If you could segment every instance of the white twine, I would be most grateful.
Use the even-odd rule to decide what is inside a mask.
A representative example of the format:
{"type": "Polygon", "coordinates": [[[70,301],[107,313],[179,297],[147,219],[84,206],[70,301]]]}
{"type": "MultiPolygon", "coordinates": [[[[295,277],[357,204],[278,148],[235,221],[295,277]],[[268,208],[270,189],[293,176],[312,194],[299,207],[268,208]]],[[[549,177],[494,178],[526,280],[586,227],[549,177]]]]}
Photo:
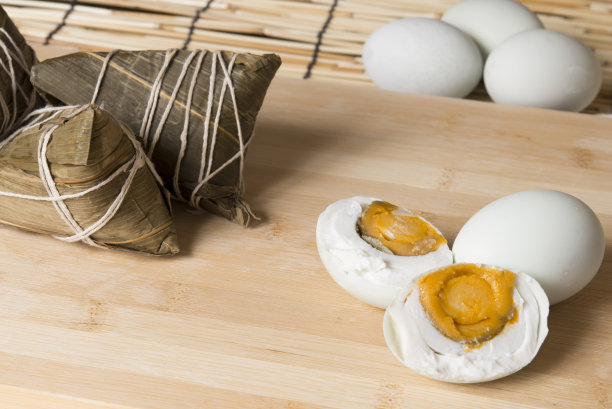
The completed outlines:
{"type": "MultiPolygon", "coordinates": [[[[144,152],[140,149],[136,149],[138,143],[129,129],[125,125],[121,124],[121,128],[131,141],[135,149],[135,154],[133,158],[132,165],[129,170],[127,177],[119,193],[113,202],[109,207],[103,216],[87,228],[77,233],[75,229],[76,234],[70,237],[66,237],[60,238],[65,241],[72,242],[81,240],[86,242],[91,241],[90,236],[98,231],[102,228],[114,217],[124,200],[132,184],[137,172],[146,164],[144,152]]],[[[52,203],[62,204],[64,202],[62,201],[52,203]]]]}
{"type": "MultiPolygon", "coordinates": [[[[49,127],[41,136],[39,140],[38,155],[39,173],[44,186],[49,196],[56,197],[60,195],[49,167],[47,160],[46,150],[51,139],[51,135],[60,125],[56,124],[49,127]]],[[[69,225],[76,234],[80,234],[83,230],[73,217],[64,201],[54,201],[52,203],[65,223],[69,225]]],[[[77,108],[64,118],[68,119],[84,111],[82,108],[77,108]]],[[[87,244],[94,245],[96,244],[87,236],[84,240],[87,244]]]]}
{"type": "Polygon", "coordinates": [[[108,177],[98,184],[77,193],[61,195],[55,197],[30,195],[8,192],[0,192],[0,196],[16,198],[37,201],[61,201],[79,198],[101,188],[112,181],[121,174],[127,171],[134,162],[135,158],[134,157],[125,163],[108,177]]]}
{"type": "MultiPolygon", "coordinates": [[[[90,104],[95,104],[99,94],[109,64],[112,57],[120,50],[110,50],[103,61],[96,85],[92,94],[90,104]]],[[[159,185],[162,192],[168,201],[170,198],[170,192],[166,189],[162,179],[157,172],[154,165],[145,154],[144,159],[147,166],[159,185]]],[[[135,140],[133,132],[122,122],[118,121],[122,128],[129,138],[135,140]]],[[[141,148],[140,143],[136,142],[137,148],[141,148]]],[[[168,53],[174,53],[174,50],[168,50],[168,53]]],[[[165,74],[165,68],[162,69],[165,74]]],[[[151,100],[149,100],[149,105],[151,104],[151,100]]]]}
{"type": "Polygon", "coordinates": [[[110,60],[117,51],[118,50],[110,50],[112,51],[108,52],[103,62],[102,68],[92,95],[91,102],[89,103],[94,104],[95,104],[103,81],[105,72],[106,72],[110,60]]]}
{"type": "Polygon", "coordinates": [[[207,183],[222,170],[237,159],[240,159],[239,164],[239,186],[242,186],[243,180],[243,168],[245,151],[251,139],[245,144],[242,133],[242,129],[239,117],[239,112],[236,99],[234,86],[231,75],[237,54],[234,54],[228,66],[225,65],[222,54],[218,52],[217,57],[224,74],[224,80],[221,92],[217,113],[213,127],[213,134],[209,154],[207,170],[205,175],[200,174],[198,182],[192,192],[190,202],[192,206],[198,207],[201,197],[197,196],[197,192],[207,183]],[[239,143],[239,150],[234,156],[224,163],[219,166],[215,171],[212,171],[213,154],[216,141],[221,110],[227,88],[229,88],[232,101],[237,128],[239,143]]]}
{"type": "MultiPolygon", "coordinates": [[[[180,141],[181,143],[173,178],[173,186],[174,192],[178,199],[185,201],[180,190],[179,179],[180,167],[186,151],[187,143],[187,138],[189,130],[191,105],[194,91],[203,60],[203,59],[207,52],[206,50],[201,50],[199,54],[193,74],[189,90],[185,108],[185,113],[183,127],[180,137],[180,141]]],[[[205,120],[205,127],[208,122],[209,121],[205,120]]]]}
{"type": "MultiPolygon", "coordinates": [[[[207,146],[209,137],[210,121],[214,99],[214,95],[216,80],[216,68],[217,64],[216,62],[218,53],[213,53],[211,64],[211,74],[209,80],[209,92],[207,102],[206,114],[204,124],[204,133],[203,137],[201,161],[198,176],[198,181],[202,180],[206,166],[206,158],[207,146]]],[[[190,200],[193,206],[193,197],[190,200]]],[[[192,197],[196,193],[192,192],[192,197]]]]}
{"type": "Polygon", "coordinates": [[[15,63],[27,74],[26,78],[29,78],[30,70],[22,51],[4,28],[0,28],[0,32],[7,41],[0,39],[0,46],[3,56],[0,55],[0,67],[8,76],[11,82],[12,110],[9,106],[3,95],[0,95],[0,109],[2,112],[3,119],[0,125],[0,138],[10,131],[22,121],[34,107],[36,103],[36,91],[32,86],[29,93],[25,90],[22,83],[16,79],[15,63]],[[17,117],[19,106],[18,93],[26,103],[23,114],[17,117]]]}
{"type": "MultiPolygon", "coordinates": [[[[209,150],[208,163],[206,170],[206,177],[210,174],[212,166],[213,156],[218,132],[219,122],[226,93],[228,79],[225,75],[220,94],[220,100],[217,107],[217,111],[214,122],[213,127],[213,132],[210,143],[211,145],[209,150]]],[[[220,54],[218,54],[215,62],[219,60],[221,66],[225,65],[220,54]]],[[[232,63],[235,59],[236,55],[233,56],[232,63]]],[[[192,194],[193,197],[193,191],[192,194]]]]}
{"type": "Polygon", "coordinates": [[[28,118],[34,118],[29,124],[16,131],[0,144],[0,149],[6,144],[25,131],[46,124],[50,124],[40,136],[37,157],[41,180],[48,195],[44,196],[27,195],[0,191],[0,196],[12,197],[22,199],[51,202],[64,222],[73,230],[74,234],[70,236],[53,236],[64,241],[71,242],[82,241],[90,245],[98,247],[107,247],[92,241],[91,236],[104,227],[116,214],[127,194],[137,173],[142,167],[147,166],[159,184],[163,186],[161,179],[154,170],[152,164],[148,159],[133,133],[126,125],[120,123],[121,129],[131,142],[134,149],[134,155],[106,178],[90,188],[74,194],[60,194],[48,164],[47,157],[47,150],[53,134],[60,126],[68,120],[75,117],[90,107],[88,104],[81,106],[57,107],[46,107],[32,112],[28,118]],[[64,200],[82,197],[103,187],[124,173],[128,174],[118,195],[99,219],[85,229],[75,220],[64,200]],[[56,121],[61,114],[61,121],[56,121]]]}
{"type": "MultiPolygon", "coordinates": [[[[161,68],[153,84],[145,112],[140,136],[149,152],[145,153],[132,132],[126,125],[120,122],[121,128],[134,147],[134,156],[97,184],[81,192],[70,194],[60,194],[47,161],[47,149],[53,133],[66,121],[85,111],[90,105],[62,107],[45,107],[32,112],[25,116],[30,122],[0,142],[0,149],[26,130],[41,126],[46,123],[50,124],[40,136],[38,150],[39,175],[48,196],[40,196],[0,191],[0,196],[31,200],[51,202],[64,222],[73,230],[74,234],[70,236],[53,236],[61,240],[69,242],[82,241],[95,247],[106,247],[93,241],[90,237],[104,227],[116,214],[128,193],[138,170],[146,165],[166,194],[162,179],[155,170],[150,158],[156,146],[193,59],[197,56],[196,63],[189,85],[182,131],[180,137],[180,146],[173,178],[173,186],[176,197],[183,199],[178,182],[181,163],[184,158],[189,130],[192,99],[203,60],[207,52],[203,50],[190,52],[186,59],[150,144],[148,140],[165,75],[178,50],[168,50],[161,68]],[[64,201],[82,197],[101,188],[127,171],[128,175],[118,195],[101,217],[85,229],[75,219],[64,201]],[[62,113],[61,121],[57,121],[62,113]]],[[[239,183],[242,184],[244,153],[250,141],[244,142],[234,87],[231,75],[237,55],[233,56],[227,67],[220,51],[214,51],[212,57],[210,83],[204,126],[201,159],[197,183],[190,196],[190,203],[197,207],[201,198],[196,194],[205,184],[234,161],[239,160],[239,183]],[[216,169],[212,171],[212,161],[219,125],[222,107],[227,89],[229,89],[238,131],[239,151],[216,169]],[[213,124],[213,132],[209,136],[210,119],[213,104],[217,62],[225,75],[213,124]],[[210,136],[210,150],[207,145],[210,136]],[[209,153],[206,159],[207,149],[209,153]]],[[[112,58],[116,51],[111,51],[105,58],[90,102],[94,104],[100,92],[105,74],[112,58]]],[[[12,56],[6,48],[0,45],[10,63],[8,71],[11,75],[12,81],[16,83],[14,72],[12,68],[12,56]]],[[[7,106],[6,101],[0,100],[0,107],[3,111],[7,106]]]]}
{"type": "Polygon", "coordinates": [[[4,62],[4,59],[0,58],[0,64],[3,70],[8,74],[11,81],[12,100],[13,104],[12,111],[6,102],[3,95],[0,101],[1,101],[3,117],[2,129],[3,133],[9,125],[15,121],[18,108],[17,99],[17,87],[14,69],[13,70],[12,58],[5,44],[0,41],[0,47],[4,53],[9,65],[8,69],[4,62]]]}
{"type": "MultiPolygon", "coordinates": [[[[179,91],[191,62],[195,56],[195,52],[192,52],[187,56],[177,80],[172,93],[157,127],[152,140],[149,144],[147,152],[148,156],[151,156],[158,142],[160,136],[166,123],[179,91]]],[[[150,115],[149,119],[152,123],[153,115],[150,115]]],[[[150,124],[146,127],[149,128],[150,124]]]]}
{"type": "MultiPolygon", "coordinates": [[[[203,122],[203,136],[200,165],[198,171],[198,178],[195,186],[190,195],[189,201],[193,207],[197,207],[200,199],[197,194],[202,187],[221,171],[235,161],[239,159],[239,187],[243,182],[243,171],[245,151],[248,145],[244,140],[233,80],[231,76],[237,55],[235,53],[227,66],[220,51],[213,51],[212,57],[206,113],[203,122]],[[222,109],[227,89],[229,89],[237,127],[239,151],[216,169],[212,169],[213,156],[217,138],[222,109]],[[217,111],[214,119],[212,136],[209,131],[213,105],[217,68],[218,63],[224,74],[224,79],[217,106],[217,111]],[[210,149],[208,146],[210,138],[210,149]]],[[[181,200],[185,200],[180,190],[179,181],[180,168],[185,155],[190,126],[192,99],[203,60],[207,52],[203,50],[196,50],[187,55],[165,108],[161,115],[159,122],[152,136],[151,132],[162,88],[167,71],[179,51],[176,49],[168,49],[161,67],[152,85],[147,105],[143,116],[139,135],[149,158],[153,155],[176,99],[194,59],[196,62],[187,93],[183,126],[180,136],[180,145],[177,157],[172,183],[174,196],[181,200]]],[[[116,50],[106,55],[102,65],[92,99],[94,103],[101,88],[102,81],[109,66],[109,62],[116,50]]]]}
{"type": "MultiPolygon", "coordinates": [[[[239,164],[239,174],[242,175],[243,173],[244,157],[245,146],[243,138],[235,92],[235,89],[231,78],[231,74],[237,55],[235,53],[230,62],[229,67],[225,66],[221,56],[221,67],[224,72],[226,80],[225,79],[224,86],[226,83],[230,90],[230,94],[232,101],[234,109],[234,116],[236,121],[239,144],[240,149],[239,150],[240,159],[239,164]]],[[[212,163],[212,155],[211,157],[211,161],[209,164],[208,176],[210,180],[210,167],[212,163]]]]}
{"type": "Polygon", "coordinates": [[[142,122],[142,124],[139,135],[140,135],[146,148],[149,144],[149,135],[157,105],[159,100],[163,79],[172,60],[178,51],[177,49],[169,49],[166,53],[164,61],[156,79],[152,86],[150,95],[142,122]]]}

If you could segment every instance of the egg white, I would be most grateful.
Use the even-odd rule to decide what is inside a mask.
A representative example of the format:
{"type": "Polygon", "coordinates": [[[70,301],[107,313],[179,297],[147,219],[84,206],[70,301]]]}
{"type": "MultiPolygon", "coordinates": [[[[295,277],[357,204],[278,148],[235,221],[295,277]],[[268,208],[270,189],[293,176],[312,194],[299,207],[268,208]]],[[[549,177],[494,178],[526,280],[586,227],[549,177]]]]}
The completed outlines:
{"type": "Polygon", "coordinates": [[[603,260],[606,246],[606,240],[602,225],[594,211],[585,203],[573,196],[559,191],[535,189],[510,194],[494,201],[482,208],[465,223],[457,235],[452,248],[456,262],[467,263],[478,263],[495,265],[514,271],[522,271],[535,278],[544,289],[551,304],[556,304],[574,295],[588,284],[599,270],[603,260]]]}
{"type": "Polygon", "coordinates": [[[370,35],[363,46],[362,59],[366,72],[377,86],[386,90],[460,98],[469,94],[476,86],[482,77],[483,61],[479,48],[469,36],[457,28],[438,19],[428,18],[402,18],[388,23],[380,27],[370,35]]]}
{"type": "Polygon", "coordinates": [[[518,312],[518,320],[513,323],[507,323],[500,334],[485,342],[478,348],[466,350],[462,344],[448,338],[435,328],[426,315],[420,302],[416,280],[388,306],[384,317],[383,324],[384,337],[388,346],[397,359],[411,369],[425,376],[443,381],[459,383],[468,383],[489,381],[512,374],[530,363],[537,353],[548,332],[547,323],[549,304],[545,293],[537,281],[525,274],[519,272],[515,277],[515,286],[513,292],[514,306],[518,312]]]}
{"type": "MultiPolygon", "coordinates": [[[[378,308],[386,308],[400,291],[410,284],[412,280],[423,272],[453,263],[453,256],[447,244],[442,245],[435,251],[420,256],[399,256],[382,252],[363,240],[357,231],[357,221],[364,210],[374,201],[380,199],[358,196],[340,200],[330,205],[319,217],[316,230],[316,239],[319,255],[328,272],[339,285],[356,298],[378,308]]],[[[429,224],[427,220],[417,216],[429,224]]]]}

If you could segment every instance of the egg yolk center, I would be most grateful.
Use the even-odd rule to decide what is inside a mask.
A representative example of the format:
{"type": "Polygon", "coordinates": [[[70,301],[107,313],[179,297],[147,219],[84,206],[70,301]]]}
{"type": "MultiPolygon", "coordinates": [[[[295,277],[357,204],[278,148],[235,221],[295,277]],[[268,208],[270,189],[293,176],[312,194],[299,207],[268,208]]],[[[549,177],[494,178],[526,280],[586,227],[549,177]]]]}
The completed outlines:
{"type": "Polygon", "coordinates": [[[518,313],[513,307],[514,274],[507,270],[473,264],[458,264],[442,268],[421,278],[418,283],[418,287],[421,304],[429,319],[442,334],[455,341],[470,345],[478,345],[492,338],[501,332],[509,320],[516,321],[518,313]]]}
{"type": "Polygon", "coordinates": [[[379,201],[374,201],[365,211],[358,222],[358,230],[363,238],[379,250],[388,251],[395,255],[410,256],[422,255],[436,250],[442,245],[446,243],[446,239],[437,232],[435,228],[421,218],[410,214],[387,202],[379,201]]]}

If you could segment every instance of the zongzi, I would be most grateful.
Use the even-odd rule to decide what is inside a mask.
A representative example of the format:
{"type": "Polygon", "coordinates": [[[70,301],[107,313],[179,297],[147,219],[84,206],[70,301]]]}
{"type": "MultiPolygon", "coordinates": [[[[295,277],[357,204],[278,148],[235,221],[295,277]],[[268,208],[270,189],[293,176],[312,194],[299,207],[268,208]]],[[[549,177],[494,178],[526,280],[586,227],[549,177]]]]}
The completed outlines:
{"type": "Polygon", "coordinates": [[[38,89],[55,97],[67,104],[97,103],[131,128],[140,139],[168,188],[176,198],[187,202],[193,207],[211,210],[241,224],[247,224],[253,215],[243,198],[243,169],[246,150],[251,140],[257,114],[262,104],[268,87],[280,64],[280,58],[273,54],[260,56],[227,52],[198,50],[190,51],[172,49],[165,51],[117,51],[109,53],[82,52],[44,61],[33,68],[31,80],[38,89]]]}
{"type": "Polygon", "coordinates": [[[178,253],[178,246],[167,195],[160,188],[162,182],[132,132],[108,113],[94,106],[84,105],[58,108],[43,108],[31,113],[29,123],[0,142],[0,223],[51,235],[68,242],[82,241],[91,245],[103,247],[115,247],[160,255],[178,253]]]}
{"type": "Polygon", "coordinates": [[[28,45],[2,7],[0,5],[0,141],[16,128],[35,106],[42,103],[42,100],[30,82],[29,78],[31,66],[37,62],[34,51],[28,45]]]}

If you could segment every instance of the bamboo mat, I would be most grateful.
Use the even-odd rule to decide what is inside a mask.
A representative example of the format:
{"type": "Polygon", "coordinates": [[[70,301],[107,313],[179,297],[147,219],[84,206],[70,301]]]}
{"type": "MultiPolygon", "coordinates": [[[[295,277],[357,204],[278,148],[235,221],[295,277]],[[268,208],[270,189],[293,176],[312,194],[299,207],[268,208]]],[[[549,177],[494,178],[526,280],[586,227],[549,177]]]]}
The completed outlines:
{"type": "MultiPolygon", "coordinates": [[[[374,86],[364,71],[360,56],[362,46],[369,34],[385,23],[403,17],[426,17],[437,18],[457,0],[436,0],[428,1],[406,0],[183,0],[69,0],[59,1],[1,0],[0,2],[29,41],[72,46],[87,50],[126,49],[204,48],[260,53],[276,52],[284,59],[279,75],[323,81],[346,82],[361,86],[374,86]]],[[[612,0],[591,1],[569,0],[536,0],[522,2],[538,15],[546,28],[572,35],[593,49],[602,65],[604,82],[598,98],[584,111],[590,113],[612,113],[612,0]]],[[[489,100],[481,84],[468,98],[483,100],[489,100]]]]}

